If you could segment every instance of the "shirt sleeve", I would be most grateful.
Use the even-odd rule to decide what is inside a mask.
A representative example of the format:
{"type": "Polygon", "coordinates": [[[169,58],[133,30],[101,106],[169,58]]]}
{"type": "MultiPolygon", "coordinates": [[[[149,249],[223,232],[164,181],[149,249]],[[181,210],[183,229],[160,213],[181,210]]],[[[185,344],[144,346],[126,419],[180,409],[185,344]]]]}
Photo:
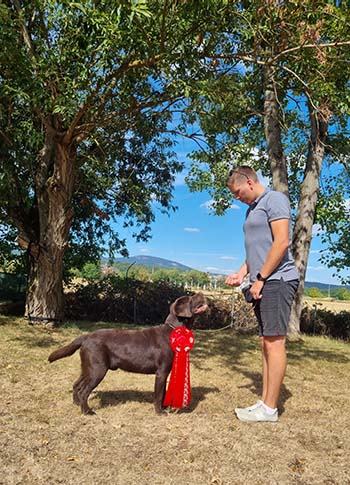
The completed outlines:
{"type": "Polygon", "coordinates": [[[290,203],[288,197],[284,194],[280,192],[274,191],[270,191],[266,206],[267,212],[269,222],[274,221],[280,219],[291,219],[291,214],[290,203]]]}

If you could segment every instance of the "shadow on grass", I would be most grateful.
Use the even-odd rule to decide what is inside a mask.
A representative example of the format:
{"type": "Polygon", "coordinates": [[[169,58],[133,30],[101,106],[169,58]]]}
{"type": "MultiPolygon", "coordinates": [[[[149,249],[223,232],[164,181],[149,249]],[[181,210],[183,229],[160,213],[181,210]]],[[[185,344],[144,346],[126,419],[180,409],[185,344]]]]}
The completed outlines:
{"type": "MultiPolygon", "coordinates": [[[[51,329],[47,328],[43,325],[30,325],[28,324],[17,328],[15,334],[10,336],[9,340],[20,342],[20,343],[29,348],[34,347],[44,348],[59,347],[67,344],[82,333],[86,333],[105,328],[124,328],[128,329],[137,328],[131,325],[125,325],[113,324],[105,322],[69,322],[55,329],[51,329]],[[69,335],[65,334],[65,329],[70,331],[69,335]]],[[[15,328],[13,321],[5,321],[0,318],[0,325],[11,325],[15,328]]]]}
{"type": "MultiPolygon", "coordinates": [[[[208,363],[212,357],[216,355],[222,362],[224,366],[243,376],[249,380],[249,383],[238,387],[249,389],[253,395],[259,398],[262,392],[262,388],[261,373],[249,370],[249,364],[243,364],[242,360],[247,361],[247,356],[252,353],[252,358],[256,359],[256,352],[260,357],[260,340],[258,336],[247,335],[243,335],[231,330],[223,332],[216,332],[196,331],[196,342],[193,350],[191,353],[191,364],[198,368],[210,372],[210,367],[208,363]]],[[[292,365],[301,361],[310,360],[321,361],[331,363],[345,364],[350,362],[349,353],[345,351],[320,348],[317,341],[313,342],[300,340],[301,341],[287,343],[287,356],[288,364],[292,365]]],[[[285,402],[292,397],[292,394],[285,384],[282,384],[279,405],[280,413],[283,414],[285,402]]]]}
{"type": "MultiPolygon", "coordinates": [[[[261,374],[252,370],[249,364],[250,357],[256,367],[257,359],[260,359],[260,339],[256,336],[241,334],[234,330],[214,331],[198,330],[194,329],[195,339],[195,344],[191,354],[191,365],[201,370],[211,373],[211,359],[218,359],[223,369],[227,368],[250,381],[240,387],[249,389],[253,395],[261,396],[261,374]]],[[[32,348],[57,348],[66,344],[82,333],[104,328],[140,328],[139,326],[101,322],[68,322],[57,330],[51,331],[42,327],[20,326],[12,325],[13,331],[7,336],[7,341],[19,342],[23,347],[32,348]]],[[[288,364],[292,365],[309,360],[343,364],[350,363],[350,353],[345,349],[331,345],[327,348],[327,341],[309,340],[287,343],[288,364]]],[[[128,401],[153,402],[153,392],[125,391],[117,392],[97,392],[102,407],[128,401]]],[[[213,392],[219,392],[216,387],[194,387],[192,391],[192,402],[190,406],[181,412],[192,412],[201,400],[205,399],[206,394],[213,392]]],[[[283,414],[284,404],[292,395],[284,384],[281,389],[280,410],[283,414]]]]}
{"type": "MultiPolygon", "coordinates": [[[[150,391],[126,390],[119,391],[96,391],[95,396],[100,402],[100,407],[102,408],[111,406],[115,406],[129,402],[145,403],[145,402],[153,404],[154,400],[154,393],[150,391]]],[[[190,412],[194,411],[200,402],[204,400],[207,394],[219,392],[219,389],[215,387],[206,387],[198,386],[191,389],[192,397],[190,405],[186,408],[179,410],[179,412],[190,412]]]]}
{"type": "Polygon", "coordinates": [[[61,326],[56,331],[67,329],[76,329],[82,332],[92,332],[101,329],[108,329],[112,328],[119,329],[125,329],[146,328],[143,326],[138,326],[131,324],[121,324],[114,322],[104,322],[100,321],[96,322],[88,321],[75,321],[73,322],[66,322],[61,326]]]}
{"type": "Polygon", "coordinates": [[[326,350],[319,348],[318,349],[315,343],[311,348],[311,344],[303,341],[296,342],[289,342],[287,346],[288,359],[290,362],[297,361],[301,359],[306,359],[319,360],[326,361],[330,363],[337,363],[342,364],[350,362],[349,354],[343,353],[340,349],[332,350],[333,349],[326,350]]]}
{"type": "MultiPolygon", "coordinates": [[[[234,331],[230,330],[223,332],[211,333],[204,331],[196,331],[196,339],[194,348],[191,354],[191,358],[194,365],[203,370],[209,369],[206,363],[210,357],[219,356],[229,368],[236,370],[238,365],[241,369],[240,361],[243,355],[260,352],[260,341],[258,336],[240,334],[234,331]]],[[[317,342],[312,342],[300,340],[296,342],[287,342],[287,353],[289,362],[305,359],[323,360],[332,363],[340,363],[342,364],[350,362],[349,352],[343,352],[340,348],[335,350],[331,349],[326,349],[318,347],[317,342]]]]}
{"type": "Polygon", "coordinates": [[[231,369],[237,369],[243,354],[256,353],[260,348],[260,343],[258,339],[251,336],[241,335],[234,331],[230,330],[223,332],[209,332],[204,330],[195,332],[195,345],[191,354],[191,362],[198,368],[202,370],[211,370],[207,363],[211,357],[217,356],[231,369]]]}
{"type": "MultiPolygon", "coordinates": [[[[241,389],[248,389],[252,394],[256,396],[256,399],[260,399],[262,394],[262,383],[261,374],[256,372],[252,372],[240,370],[240,373],[246,378],[250,379],[250,382],[244,385],[237,386],[241,389]]],[[[285,404],[293,395],[284,383],[282,385],[279,400],[278,406],[280,415],[284,413],[285,408],[285,404]]]]}

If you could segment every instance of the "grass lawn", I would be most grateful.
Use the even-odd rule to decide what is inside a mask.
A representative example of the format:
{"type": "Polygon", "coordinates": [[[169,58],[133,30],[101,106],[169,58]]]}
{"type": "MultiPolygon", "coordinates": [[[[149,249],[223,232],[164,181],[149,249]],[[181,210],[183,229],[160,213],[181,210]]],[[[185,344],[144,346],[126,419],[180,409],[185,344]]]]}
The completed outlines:
{"type": "Polygon", "coordinates": [[[257,399],[260,389],[260,352],[257,337],[239,335],[230,330],[218,332],[195,331],[196,342],[191,354],[192,403],[188,409],[163,416],[155,415],[152,402],[154,377],[110,371],[90,398],[90,404],[96,412],[96,416],[83,416],[72,402],[72,384],[79,374],[79,353],[51,364],[46,361],[51,350],[69,342],[80,333],[102,327],[97,324],[76,324],[54,331],[29,326],[24,320],[0,316],[0,485],[25,484],[144,485],[227,484],[231,485],[350,484],[349,452],[350,448],[349,424],[350,420],[350,343],[317,337],[304,337],[302,342],[288,344],[288,367],[280,402],[280,419],[278,423],[242,423],[234,418],[233,407],[249,405],[257,399]]]}

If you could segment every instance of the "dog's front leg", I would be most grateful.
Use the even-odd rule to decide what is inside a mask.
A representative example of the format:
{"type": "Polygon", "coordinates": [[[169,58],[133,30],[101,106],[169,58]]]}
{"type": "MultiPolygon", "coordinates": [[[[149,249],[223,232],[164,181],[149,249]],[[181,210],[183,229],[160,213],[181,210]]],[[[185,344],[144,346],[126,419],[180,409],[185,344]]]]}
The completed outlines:
{"type": "Polygon", "coordinates": [[[155,383],[154,398],[154,402],[155,410],[157,414],[166,414],[163,407],[163,403],[165,395],[167,377],[168,377],[169,373],[163,373],[159,374],[156,374],[155,383]]]}

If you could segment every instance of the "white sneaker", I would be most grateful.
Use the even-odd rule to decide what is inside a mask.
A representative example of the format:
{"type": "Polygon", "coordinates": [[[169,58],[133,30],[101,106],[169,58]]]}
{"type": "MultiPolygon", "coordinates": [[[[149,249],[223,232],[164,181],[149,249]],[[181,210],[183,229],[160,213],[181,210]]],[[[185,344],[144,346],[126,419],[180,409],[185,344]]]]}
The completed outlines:
{"type": "Polygon", "coordinates": [[[245,422],[278,422],[278,413],[277,409],[273,414],[268,414],[261,404],[259,406],[249,410],[245,409],[236,412],[238,419],[245,422]]]}
{"type": "Polygon", "coordinates": [[[238,412],[245,411],[250,411],[255,409],[261,405],[262,401],[262,400],[259,399],[256,403],[248,407],[244,408],[238,408],[240,407],[235,408],[234,412],[237,414],[238,412]]]}

